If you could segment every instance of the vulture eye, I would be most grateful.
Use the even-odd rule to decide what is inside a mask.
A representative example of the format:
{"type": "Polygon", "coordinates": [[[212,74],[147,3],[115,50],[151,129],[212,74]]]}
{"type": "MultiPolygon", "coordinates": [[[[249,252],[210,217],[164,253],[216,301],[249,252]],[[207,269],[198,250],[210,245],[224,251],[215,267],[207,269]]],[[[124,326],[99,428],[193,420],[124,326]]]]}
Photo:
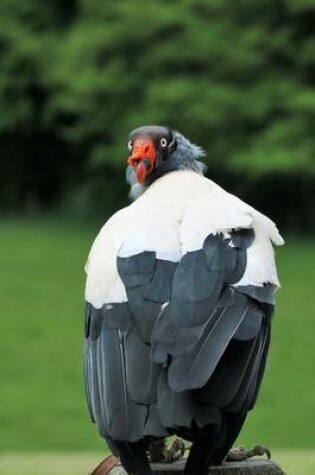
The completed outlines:
{"type": "Polygon", "coordinates": [[[167,140],[166,138],[162,138],[160,141],[160,144],[164,149],[167,145],[167,140]]]}
{"type": "Polygon", "coordinates": [[[130,151],[132,151],[132,145],[133,145],[131,140],[129,140],[127,145],[127,149],[130,151]]]}

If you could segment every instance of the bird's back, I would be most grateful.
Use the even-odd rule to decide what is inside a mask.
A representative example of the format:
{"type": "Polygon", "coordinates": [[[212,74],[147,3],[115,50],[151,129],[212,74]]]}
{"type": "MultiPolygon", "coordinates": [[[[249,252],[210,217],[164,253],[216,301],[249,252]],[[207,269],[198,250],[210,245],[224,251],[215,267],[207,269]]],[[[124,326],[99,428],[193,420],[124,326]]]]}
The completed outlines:
{"type": "Polygon", "coordinates": [[[203,176],[199,158],[203,152],[178,133],[164,127],[146,126],[132,132],[129,140],[128,180],[138,197],[131,205],[117,212],[103,227],[92,247],[87,264],[85,331],[85,380],[90,414],[100,433],[120,456],[124,467],[132,473],[151,474],[146,455],[147,438],[159,438],[176,433],[193,442],[186,468],[187,473],[207,473],[210,463],[220,463],[238,435],[247,413],[255,403],[265,367],[270,338],[270,331],[276,291],[279,284],[272,246],[284,243],[271,220],[203,176]]]}
{"type": "Polygon", "coordinates": [[[201,249],[204,241],[209,234],[223,233],[226,237],[234,229],[252,228],[255,232],[255,240],[248,250],[248,265],[240,285],[262,285],[269,282],[277,286],[279,285],[274,259],[272,244],[281,245],[283,241],[272,221],[236,197],[228,193],[212,181],[194,172],[188,171],[178,171],[167,175],[153,183],[144,194],[129,206],[115,213],[104,226],[93,244],[86,268],[87,273],[86,300],[98,308],[105,303],[117,303],[127,301],[125,288],[117,271],[116,256],[127,257],[146,251],[155,252],[157,257],[166,261],[177,262],[187,253],[201,249]]]}

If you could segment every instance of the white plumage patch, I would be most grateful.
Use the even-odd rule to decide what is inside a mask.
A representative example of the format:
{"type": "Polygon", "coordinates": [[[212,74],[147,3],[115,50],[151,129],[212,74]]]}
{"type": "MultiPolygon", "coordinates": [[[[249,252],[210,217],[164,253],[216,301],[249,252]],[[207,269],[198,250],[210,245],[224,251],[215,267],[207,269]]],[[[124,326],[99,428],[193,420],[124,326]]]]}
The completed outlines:
{"type": "Polygon", "coordinates": [[[128,257],[146,251],[154,251],[159,259],[162,259],[177,262],[181,256],[181,252],[180,237],[178,223],[170,209],[162,207],[159,201],[140,199],[130,206],[130,214],[128,222],[128,232],[124,239],[118,253],[119,257],[128,257]]]}
{"type": "Polygon", "coordinates": [[[91,249],[85,269],[87,276],[85,295],[85,300],[93,304],[94,307],[101,308],[104,303],[125,302],[127,299],[125,288],[117,272],[116,258],[124,236],[126,235],[126,228],[128,213],[128,208],[121,210],[111,217],[103,227],[95,240],[91,249]]]}
{"type": "Polygon", "coordinates": [[[93,244],[86,268],[87,273],[86,300],[99,309],[104,303],[126,302],[127,298],[124,286],[117,272],[116,257],[128,257],[146,251],[156,251],[157,258],[177,262],[186,253],[200,249],[206,237],[210,234],[221,232],[227,236],[232,229],[245,228],[253,228],[255,232],[255,239],[248,251],[247,267],[244,276],[236,285],[261,285],[268,283],[279,285],[275,263],[272,242],[277,245],[283,244],[283,240],[273,222],[263,215],[236,197],[228,193],[213,182],[193,171],[177,171],[168,174],[154,182],[134,203],[115,214],[104,226],[93,244]]]}

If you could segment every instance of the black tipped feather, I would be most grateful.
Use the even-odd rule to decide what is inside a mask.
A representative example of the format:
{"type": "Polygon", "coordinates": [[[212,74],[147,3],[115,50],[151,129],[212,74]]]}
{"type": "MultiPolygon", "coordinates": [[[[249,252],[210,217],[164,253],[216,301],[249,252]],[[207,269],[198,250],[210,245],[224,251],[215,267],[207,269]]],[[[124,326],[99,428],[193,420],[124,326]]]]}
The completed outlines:
{"type": "Polygon", "coordinates": [[[214,405],[223,408],[230,404],[238,391],[245,375],[246,370],[254,348],[255,341],[251,340],[242,342],[232,339],[214,372],[212,376],[202,388],[196,391],[196,396],[201,403],[209,405],[214,405]]]}
{"type": "Polygon", "coordinates": [[[198,388],[204,386],[214,371],[230,341],[246,314],[246,306],[245,304],[234,307],[225,307],[217,311],[217,317],[214,326],[211,321],[207,323],[200,339],[191,354],[173,358],[170,365],[169,374],[169,384],[174,391],[179,391],[198,388]]]}
{"type": "Polygon", "coordinates": [[[244,229],[234,230],[231,236],[232,243],[235,248],[242,249],[246,249],[250,247],[253,242],[255,238],[255,234],[253,229],[251,228],[246,228],[248,229],[244,229]]]}
{"type": "Polygon", "coordinates": [[[247,295],[256,301],[273,305],[275,304],[275,286],[272,284],[266,284],[262,286],[247,285],[237,286],[237,290],[247,295]]]}

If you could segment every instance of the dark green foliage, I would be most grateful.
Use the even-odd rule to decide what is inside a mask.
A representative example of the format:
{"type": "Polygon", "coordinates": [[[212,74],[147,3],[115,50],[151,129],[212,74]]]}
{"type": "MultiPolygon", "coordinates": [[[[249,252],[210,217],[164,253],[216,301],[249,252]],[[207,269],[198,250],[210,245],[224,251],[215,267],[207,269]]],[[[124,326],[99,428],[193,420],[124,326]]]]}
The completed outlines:
{"type": "Polygon", "coordinates": [[[240,0],[233,2],[226,0],[203,1],[199,0],[115,1],[81,0],[46,2],[38,0],[2,0],[0,7],[0,48],[1,52],[0,109],[0,147],[2,159],[0,185],[0,203],[2,207],[27,208],[57,204],[61,200],[78,203],[88,212],[95,207],[95,195],[100,207],[105,209],[107,201],[116,202],[116,180],[106,176],[122,175],[126,137],[130,129],[145,123],[168,124],[178,129],[207,150],[210,172],[233,170],[243,176],[260,177],[275,170],[279,175],[314,174],[315,70],[315,3],[311,0],[240,0]]]}
{"type": "Polygon", "coordinates": [[[23,2],[4,0],[0,4],[0,66],[1,70],[0,91],[0,143],[1,159],[0,194],[1,204],[5,207],[24,207],[26,210],[36,208],[41,204],[52,204],[59,198],[60,187],[66,180],[69,170],[68,157],[64,143],[55,130],[55,123],[48,118],[48,104],[52,95],[50,80],[52,59],[55,55],[59,32],[69,16],[68,8],[62,8],[62,2],[44,3],[39,0],[27,0],[23,2]]]}

